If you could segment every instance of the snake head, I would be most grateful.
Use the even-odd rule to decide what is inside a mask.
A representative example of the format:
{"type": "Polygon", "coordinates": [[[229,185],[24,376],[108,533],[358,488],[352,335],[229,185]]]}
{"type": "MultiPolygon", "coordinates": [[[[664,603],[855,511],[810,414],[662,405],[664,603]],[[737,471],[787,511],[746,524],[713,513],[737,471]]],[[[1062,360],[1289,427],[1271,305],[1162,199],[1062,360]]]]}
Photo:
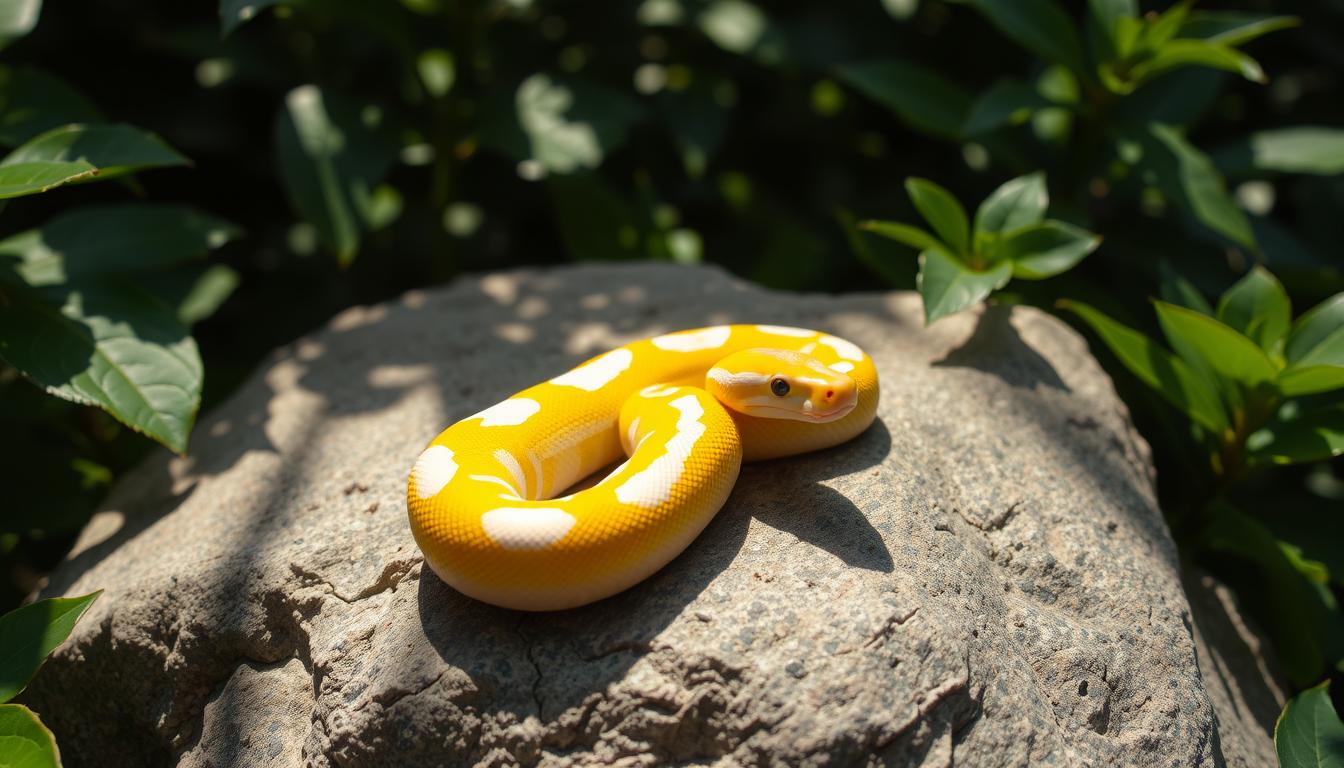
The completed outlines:
{"type": "Polygon", "coordinates": [[[857,385],[851,377],[828,367],[819,359],[797,352],[772,349],[749,349],[727,356],[714,365],[706,374],[706,389],[727,408],[749,416],[820,423],[838,420],[852,411],[857,403],[857,385]]]}

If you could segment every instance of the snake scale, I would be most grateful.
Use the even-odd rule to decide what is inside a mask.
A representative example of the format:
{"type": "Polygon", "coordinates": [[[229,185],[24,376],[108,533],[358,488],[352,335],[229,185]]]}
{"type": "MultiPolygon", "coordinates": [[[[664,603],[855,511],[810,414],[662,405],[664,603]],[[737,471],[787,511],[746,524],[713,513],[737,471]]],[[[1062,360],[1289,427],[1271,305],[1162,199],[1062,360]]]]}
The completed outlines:
{"type": "Polygon", "coordinates": [[[470,597],[508,608],[541,611],[576,607],[614,594],[653,574],[688,546],[727,500],[743,461],[762,460],[820,449],[847,441],[865,430],[875,417],[879,390],[874,362],[853,343],[818,331],[769,325],[723,325],[666,334],[615,348],[448,427],[420,455],[411,470],[407,488],[410,526],[429,566],[449,585],[470,597]],[[625,460],[594,484],[577,491],[571,486],[621,459],[625,460]]]}

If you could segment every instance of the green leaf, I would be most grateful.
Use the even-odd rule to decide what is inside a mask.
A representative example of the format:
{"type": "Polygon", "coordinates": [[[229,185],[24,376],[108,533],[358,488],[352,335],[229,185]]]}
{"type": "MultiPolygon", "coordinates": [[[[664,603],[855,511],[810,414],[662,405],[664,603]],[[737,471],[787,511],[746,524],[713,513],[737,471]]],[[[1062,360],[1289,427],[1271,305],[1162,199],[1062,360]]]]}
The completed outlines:
{"type": "Polygon", "coordinates": [[[1239,176],[1252,174],[1256,171],[1311,174],[1326,176],[1344,173],[1344,129],[1315,126],[1299,126],[1287,128],[1260,131],[1221,147],[1211,155],[1225,173],[1239,176]]]}
{"type": "Polygon", "coordinates": [[[1228,428],[1227,416],[1216,391],[1183,361],[1141,333],[1112,319],[1088,305],[1063,299],[1057,305],[1074,313],[1090,326],[1127,369],[1148,386],[1202,427],[1215,435],[1222,435],[1228,428]]]}
{"type": "Polygon", "coordinates": [[[1293,697],[1284,708],[1275,725],[1274,740],[1280,768],[1344,768],[1344,725],[1335,709],[1329,693],[1330,682],[1326,681],[1293,697]]]}
{"type": "Polygon", "coordinates": [[[598,168],[609,153],[624,143],[630,129],[645,114],[641,105],[623,93],[576,78],[558,79],[546,74],[533,74],[520,84],[515,94],[516,117],[528,144],[523,157],[551,173],[569,173],[598,168]]]}
{"type": "Polygon", "coordinates": [[[102,121],[101,113],[85,96],[63,80],[42,70],[31,68],[15,68],[0,66],[0,145],[14,147],[47,130],[70,123],[102,121]]]}
{"type": "Polygon", "coordinates": [[[208,251],[236,238],[241,232],[228,222],[186,206],[135,203],[78,208],[54,217],[39,228],[14,235],[0,242],[0,262],[6,256],[17,257],[16,270],[30,286],[46,286],[112,272],[164,267],[203,257],[208,251]]]}
{"type": "Polygon", "coordinates": [[[0,199],[4,199],[44,192],[68,183],[89,179],[98,174],[99,170],[87,162],[78,161],[74,162],[42,162],[14,164],[0,167],[0,199]]]}
{"type": "Polygon", "coordinates": [[[1330,391],[1344,387],[1344,366],[1327,365],[1313,365],[1293,366],[1281,372],[1278,381],[1278,388],[1284,396],[1294,397],[1330,391]]]}
{"type": "Polygon", "coordinates": [[[919,228],[897,222],[879,221],[863,221],[858,224],[860,229],[900,242],[918,250],[924,250],[934,248],[947,247],[932,235],[919,228]]]}
{"type": "Polygon", "coordinates": [[[1296,17],[1213,11],[1196,11],[1189,14],[1179,33],[1181,38],[1196,38],[1231,46],[1239,46],[1267,33],[1297,26],[1301,22],[1296,17]]]}
{"type": "Polygon", "coordinates": [[[360,105],[307,84],[289,92],[276,124],[276,154],[280,178],[296,211],[316,228],[324,245],[334,253],[343,267],[355,259],[363,231],[372,229],[374,190],[396,157],[397,145],[382,123],[382,112],[375,107],[360,105]]]}
{"type": "Polygon", "coordinates": [[[98,169],[98,178],[105,179],[145,169],[185,165],[190,162],[152,133],[125,124],[72,124],[49,130],[26,142],[0,161],[0,169],[37,163],[83,163],[98,169]]]}
{"type": "Polygon", "coordinates": [[[1326,585],[1315,582],[1302,573],[1289,555],[1289,550],[1259,521],[1225,504],[1220,504],[1211,510],[1208,525],[1200,537],[1202,546],[1209,551],[1233,556],[1243,562],[1237,566],[1249,572],[1245,575],[1246,585],[1254,585],[1254,589],[1239,593],[1239,598],[1250,601],[1260,623],[1269,633],[1290,681],[1297,686],[1316,680],[1334,652],[1341,632],[1341,622],[1338,606],[1326,585]]]}
{"type": "Polygon", "coordinates": [[[980,204],[975,215],[974,230],[978,247],[983,235],[1004,234],[1040,223],[1048,206],[1048,194],[1043,173],[1037,172],[1009,180],[996,189],[980,204]]]}
{"type": "Polygon", "coordinates": [[[22,705],[14,704],[0,705],[0,764],[8,768],[60,768],[61,764],[59,753],[54,736],[41,722],[35,713],[22,705]]]}
{"type": "Polygon", "coordinates": [[[0,48],[6,47],[10,43],[27,35],[37,24],[42,6],[41,0],[6,0],[0,7],[0,48]]]}
{"type": "Polygon", "coordinates": [[[1298,318],[1294,324],[1285,346],[1285,357],[1292,366],[1321,364],[1344,365],[1344,293],[1339,293],[1322,302],[1298,318]]]}
{"type": "Polygon", "coordinates": [[[941,249],[928,249],[919,255],[920,270],[917,280],[917,287],[923,298],[926,325],[979,303],[993,291],[1006,285],[1011,277],[1011,265],[1005,262],[994,265],[985,271],[975,271],[941,249]]]}
{"type": "Polygon", "coordinates": [[[1220,44],[1199,40],[1182,40],[1178,39],[1166,43],[1152,56],[1130,68],[1128,81],[1132,84],[1139,84],[1171,70],[1189,66],[1202,66],[1237,73],[1249,80],[1260,83],[1266,82],[1265,74],[1255,59],[1235,49],[1220,44]]]}
{"type": "Polygon", "coordinates": [[[1169,303],[1188,308],[1209,316],[1214,316],[1214,310],[1199,290],[1195,286],[1175,272],[1167,261],[1163,260],[1159,265],[1160,280],[1159,293],[1161,299],[1169,303]]]}
{"type": "Polygon", "coordinates": [[[1001,79],[977,97],[971,107],[961,131],[963,135],[972,136],[979,135],[1009,124],[1016,125],[1026,122],[1036,110],[1056,106],[1053,102],[1043,96],[1031,85],[1017,79],[1001,79]]]}
{"type": "MultiPolygon", "coordinates": [[[[185,325],[190,326],[213,315],[239,285],[240,278],[237,272],[221,263],[190,271],[196,273],[185,291],[181,292],[172,303],[176,307],[179,321],[185,325]]],[[[164,292],[155,290],[155,295],[163,296],[164,292]]]]}
{"type": "Polygon", "coordinates": [[[1053,0],[966,0],[968,4],[976,8],[1007,36],[1023,47],[1047,60],[1061,64],[1081,73],[1084,69],[1082,47],[1074,23],[1067,13],[1053,0]]]}
{"type": "Polygon", "coordinates": [[[1201,222],[1237,243],[1250,248],[1256,248],[1255,240],[1245,215],[1228,194],[1222,178],[1207,156],[1194,147],[1175,129],[1164,125],[1154,124],[1148,127],[1150,135],[1156,139],[1156,143],[1148,143],[1143,162],[1156,174],[1159,185],[1180,202],[1201,222]]]}
{"type": "Polygon", "coordinates": [[[1136,0],[1089,0],[1089,8],[1092,18],[1096,20],[1109,39],[1113,41],[1116,39],[1116,26],[1119,19],[1124,18],[1133,19],[1137,17],[1138,9],[1136,0]]]}
{"type": "Polygon", "coordinates": [[[31,288],[22,283],[0,285],[0,358],[53,394],[72,401],[101,407],[126,425],[180,452],[184,451],[200,402],[203,373],[198,349],[173,310],[130,285],[101,280],[97,283],[73,284],[59,288],[31,288]]]}
{"type": "Polygon", "coordinates": [[[837,75],[860,92],[889,109],[913,128],[937,138],[959,139],[972,99],[971,93],[962,86],[948,79],[934,69],[902,60],[880,59],[844,65],[837,70],[837,75]]]}
{"type": "MultiPolygon", "coordinates": [[[[1344,454],[1344,403],[1301,413],[1291,420],[1274,419],[1248,439],[1248,456],[1253,463],[1293,464],[1320,461],[1344,454]]],[[[1344,376],[1339,384],[1344,387],[1344,376]]]]}
{"type": "Polygon", "coordinates": [[[1013,277],[1036,280],[1052,277],[1070,269],[1095,249],[1101,242],[1100,236],[1066,223],[1054,220],[1048,221],[1014,231],[1003,240],[997,252],[997,257],[1012,261],[1013,277]]]}
{"type": "Polygon", "coordinates": [[[456,70],[454,57],[449,51],[442,49],[430,49],[421,52],[416,59],[417,72],[426,91],[434,98],[440,98],[446,95],[451,89],[455,81],[456,70]]]}
{"type": "Polygon", "coordinates": [[[1155,306],[1161,327],[1173,346],[1181,350],[1188,350],[1199,357],[1196,361],[1226,379],[1239,383],[1245,390],[1254,390],[1275,380],[1279,371],[1267,354],[1250,339],[1220,321],[1193,310],[1156,300],[1155,306]]]}
{"type": "Polygon", "coordinates": [[[910,288],[914,286],[918,270],[917,259],[913,260],[907,258],[903,248],[884,238],[870,238],[860,226],[851,212],[838,206],[835,213],[837,221],[856,259],[891,286],[910,288]]]}
{"type": "Polygon", "coordinates": [[[281,4],[284,0],[219,0],[219,12],[222,35],[227,35],[243,23],[250,20],[256,16],[258,12],[272,6],[281,4]]]}
{"type": "Polygon", "coordinates": [[[1283,341],[1291,323],[1291,307],[1289,298],[1279,281],[1263,267],[1256,266],[1228,290],[1220,299],[1216,316],[1218,320],[1251,339],[1270,355],[1278,354],[1282,347],[1283,341]]]}
{"type": "Polygon", "coordinates": [[[943,241],[949,245],[956,256],[969,253],[969,221],[963,207],[947,190],[931,181],[915,177],[906,178],[905,187],[915,207],[943,241]]]}
{"type": "Polygon", "coordinates": [[[1151,49],[1158,49],[1164,47],[1178,32],[1188,15],[1194,0],[1180,0],[1165,11],[1149,19],[1145,19],[1146,24],[1141,36],[1141,44],[1145,47],[1151,49]]]}
{"type": "Polygon", "coordinates": [[[1115,123],[1128,127],[1135,133],[1146,132],[1148,124],[1157,123],[1175,126],[1190,125],[1210,110],[1227,77],[1222,71],[1201,67],[1191,67],[1174,71],[1162,77],[1148,81],[1116,104],[1113,111],[1115,123]]]}
{"type": "Polygon", "coordinates": [[[24,689],[52,651],[68,638],[78,620],[101,593],[100,591],[79,597],[45,599],[13,610],[0,617],[0,701],[8,701],[24,689]]]}

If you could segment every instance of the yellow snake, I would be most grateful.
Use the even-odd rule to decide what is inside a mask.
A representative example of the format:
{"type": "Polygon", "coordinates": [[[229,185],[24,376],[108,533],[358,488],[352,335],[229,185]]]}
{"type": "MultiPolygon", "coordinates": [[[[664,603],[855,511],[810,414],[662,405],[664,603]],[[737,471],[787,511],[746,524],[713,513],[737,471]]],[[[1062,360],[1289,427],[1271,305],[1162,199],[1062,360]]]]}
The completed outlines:
{"type": "Polygon", "coordinates": [[[743,461],[773,458],[837,445],[863,432],[874,419],[879,391],[873,361],[854,344],[822,332],[769,325],[723,325],[662,335],[616,348],[450,426],[437,436],[413,465],[408,484],[409,526],[430,567],[448,584],[470,597],[508,608],[538,611],[575,607],[615,594],[654,573],[687,547],[727,500],[743,461]],[[625,457],[625,461],[592,486],[575,491],[570,486],[625,457]]]}

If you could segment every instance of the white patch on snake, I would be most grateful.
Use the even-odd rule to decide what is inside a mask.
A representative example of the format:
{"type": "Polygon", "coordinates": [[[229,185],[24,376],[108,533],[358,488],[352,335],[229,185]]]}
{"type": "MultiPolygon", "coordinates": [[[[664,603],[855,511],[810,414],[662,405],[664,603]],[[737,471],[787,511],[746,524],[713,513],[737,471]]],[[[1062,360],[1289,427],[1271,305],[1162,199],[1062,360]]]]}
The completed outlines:
{"type": "Polygon", "coordinates": [[[833,336],[825,335],[819,339],[821,343],[831,347],[842,359],[853,361],[861,361],[863,358],[863,354],[859,347],[848,341],[833,336]]]}
{"type": "Polygon", "coordinates": [[[619,348],[603,355],[584,365],[580,366],[550,380],[551,384],[578,388],[591,392],[596,391],[610,382],[630,367],[633,355],[629,349],[619,348]]]}
{"type": "Polygon", "coordinates": [[[733,373],[721,368],[710,368],[706,377],[724,387],[760,385],[767,383],[770,377],[767,375],[754,372],[743,372],[733,373]]]}
{"type": "Polygon", "coordinates": [[[843,373],[848,373],[854,370],[855,366],[849,362],[838,362],[828,366],[833,370],[843,373]]]}
{"type": "Polygon", "coordinates": [[[788,327],[771,325],[756,325],[756,329],[760,332],[774,335],[794,337],[807,337],[815,335],[815,331],[792,327],[788,327]]]}
{"type": "Polygon", "coordinates": [[[509,473],[514,481],[514,492],[523,497],[527,496],[527,488],[525,476],[517,459],[505,449],[496,449],[493,454],[496,459],[509,473]]]}
{"type": "Polygon", "coordinates": [[[546,548],[563,538],[577,522],[575,517],[558,508],[534,507],[500,507],[482,514],[481,522],[488,536],[503,548],[513,550],[538,550],[546,548]]]}
{"type": "Polygon", "coordinates": [[[687,395],[668,403],[680,412],[677,424],[677,434],[667,441],[663,454],[654,459],[646,468],[632,475],[621,485],[614,490],[620,503],[654,508],[671,499],[672,487],[683,477],[686,462],[695,444],[707,429],[701,418],[705,411],[695,396],[687,395]]]}
{"type": "Polygon", "coordinates": [[[481,427],[514,426],[522,424],[539,411],[541,407],[538,401],[528,398],[510,398],[469,417],[465,420],[481,418],[481,427]]]}
{"type": "Polygon", "coordinates": [[[657,348],[668,351],[689,352],[720,348],[727,342],[731,334],[731,329],[727,326],[716,326],[693,331],[672,333],[652,338],[651,343],[657,348]]]}
{"type": "Polygon", "coordinates": [[[543,483],[542,463],[534,452],[530,451],[526,453],[534,471],[535,480],[538,498],[545,498],[547,494],[547,490],[543,483]]]}
{"type": "Polygon", "coordinates": [[[498,485],[510,491],[509,497],[521,501],[521,497],[517,495],[517,490],[509,483],[502,478],[491,475],[485,475],[473,474],[468,476],[469,479],[498,485]]]}
{"type": "Polygon", "coordinates": [[[803,354],[810,354],[815,351],[817,344],[816,342],[812,342],[799,349],[799,352],[803,354]]]}
{"type": "Polygon", "coordinates": [[[413,466],[411,474],[414,481],[417,496],[421,499],[428,499],[438,494],[448,482],[452,480],[458,468],[453,451],[445,446],[439,445],[432,445],[422,453],[413,466]]]}
{"type": "Polygon", "coordinates": [[[679,387],[674,385],[651,385],[640,390],[640,396],[646,398],[653,398],[664,397],[673,394],[679,390],[679,387]]]}
{"type": "Polygon", "coordinates": [[[635,439],[640,421],[640,417],[635,417],[631,422],[627,431],[626,449],[632,452],[636,443],[635,439]]]}

